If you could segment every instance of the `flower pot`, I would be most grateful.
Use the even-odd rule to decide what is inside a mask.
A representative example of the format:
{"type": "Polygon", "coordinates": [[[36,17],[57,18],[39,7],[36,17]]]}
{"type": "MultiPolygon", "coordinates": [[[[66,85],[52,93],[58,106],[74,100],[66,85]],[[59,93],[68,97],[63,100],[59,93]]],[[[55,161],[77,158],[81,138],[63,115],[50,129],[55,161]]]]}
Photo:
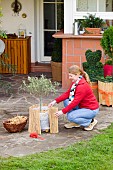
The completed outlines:
{"type": "Polygon", "coordinates": [[[53,80],[56,81],[62,81],[62,62],[55,62],[51,61],[52,75],[53,80]]]}
{"type": "Polygon", "coordinates": [[[85,28],[86,32],[85,30],[85,34],[92,34],[96,35],[100,34],[101,30],[101,28],[85,28]]]}
{"type": "Polygon", "coordinates": [[[42,106],[42,112],[40,112],[40,118],[41,130],[43,131],[47,131],[45,132],[49,131],[50,127],[49,126],[49,117],[48,110],[48,106],[42,106]]]}
{"type": "Polygon", "coordinates": [[[98,86],[99,98],[99,102],[100,104],[110,106],[111,104],[113,108],[113,83],[112,82],[106,83],[108,82],[104,82],[98,81],[98,86]]]}
{"type": "Polygon", "coordinates": [[[104,65],[103,70],[104,68],[104,77],[109,76],[113,75],[112,74],[112,72],[113,66],[111,65],[106,65],[108,64],[104,65]]]}

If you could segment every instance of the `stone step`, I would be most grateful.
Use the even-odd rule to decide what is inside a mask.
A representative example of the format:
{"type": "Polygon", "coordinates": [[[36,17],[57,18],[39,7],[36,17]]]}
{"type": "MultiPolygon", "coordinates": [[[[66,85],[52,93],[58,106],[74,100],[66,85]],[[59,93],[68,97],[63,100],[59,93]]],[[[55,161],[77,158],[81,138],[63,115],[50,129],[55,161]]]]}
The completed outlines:
{"type": "Polygon", "coordinates": [[[31,64],[31,72],[51,72],[51,64],[49,63],[34,63],[36,64],[31,64]]]}

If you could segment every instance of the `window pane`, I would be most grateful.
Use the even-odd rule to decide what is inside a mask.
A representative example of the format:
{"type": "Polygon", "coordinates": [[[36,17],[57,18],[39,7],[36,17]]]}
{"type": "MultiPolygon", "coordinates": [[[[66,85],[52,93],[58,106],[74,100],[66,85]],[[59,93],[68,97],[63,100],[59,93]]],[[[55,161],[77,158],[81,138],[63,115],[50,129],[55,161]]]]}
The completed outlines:
{"type": "Polygon", "coordinates": [[[59,30],[64,28],[64,5],[62,4],[57,4],[57,29],[59,30]]]}
{"type": "Polygon", "coordinates": [[[113,0],[100,0],[99,3],[99,12],[112,12],[113,10],[113,0]]]}
{"type": "Polygon", "coordinates": [[[82,11],[87,12],[96,12],[97,10],[97,0],[76,0],[77,7],[77,11],[79,11],[84,12],[82,11]]]}
{"type": "Polygon", "coordinates": [[[108,12],[112,12],[113,10],[113,0],[106,0],[106,11],[108,12]]]}
{"type": "Polygon", "coordinates": [[[53,31],[45,31],[44,34],[44,56],[51,56],[54,42],[55,38],[52,37],[53,33],[54,34],[56,33],[53,31]]]}
{"type": "Polygon", "coordinates": [[[55,29],[55,4],[44,4],[44,29],[55,29]]]}

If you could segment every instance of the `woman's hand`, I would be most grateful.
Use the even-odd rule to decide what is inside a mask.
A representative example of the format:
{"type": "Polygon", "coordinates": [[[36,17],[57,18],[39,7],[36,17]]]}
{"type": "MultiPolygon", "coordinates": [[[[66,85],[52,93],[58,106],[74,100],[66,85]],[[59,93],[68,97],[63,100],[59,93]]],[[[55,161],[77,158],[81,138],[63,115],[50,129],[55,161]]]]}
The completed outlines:
{"type": "Polygon", "coordinates": [[[52,101],[52,102],[48,104],[48,107],[52,107],[56,102],[56,100],[52,101]]]}
{"type": "Polygon", "coordinates": [[[63,116],[63,113],[61,109],[60,111],[56,112],[55,115],[57,117],[61,116],[62,114],[63,116]]]}

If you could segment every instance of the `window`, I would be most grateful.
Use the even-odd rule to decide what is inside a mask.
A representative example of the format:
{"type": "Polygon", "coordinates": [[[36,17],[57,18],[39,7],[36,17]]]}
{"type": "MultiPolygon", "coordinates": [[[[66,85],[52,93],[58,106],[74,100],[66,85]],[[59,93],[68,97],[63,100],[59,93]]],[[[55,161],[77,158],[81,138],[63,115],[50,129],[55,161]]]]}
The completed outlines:
{"type": "Polygon", "coordinates": [[[76,11],[80,12],[78,11],[85,12],[112,12],[113,10],[113,0],[76,0],[76,11]]]}
{"type": "Polygon", "coordinates": [[[64,4],[63,0],[44,0],[43,4],[44,14],[44,56],[51,56],[54,40],[54,38],[52,36],[54,33],[62,29],[63,29],[64,25],[64,4]]]}

